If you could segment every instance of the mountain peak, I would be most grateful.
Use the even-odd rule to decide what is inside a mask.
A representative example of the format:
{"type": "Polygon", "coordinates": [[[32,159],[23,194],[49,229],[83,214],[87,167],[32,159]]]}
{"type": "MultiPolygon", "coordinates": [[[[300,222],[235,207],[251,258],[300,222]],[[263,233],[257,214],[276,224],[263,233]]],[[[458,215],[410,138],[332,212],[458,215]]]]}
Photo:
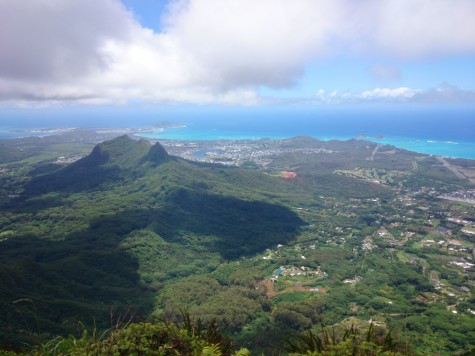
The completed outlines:
{"type": "Polygon", "coordinates": [[[58,171],[52,173],[37,177],[30,182],[25,190],[29,194],[34,194],[47,192],[56,190],[67,189],[74,191],[78,191],[95,187],[107,181],[112,181],[123,178],[130,172],[140,167],[141,163],[148,161],[158,164],[169,161],[171,158],[162,146],[158,143],[152,146],[150,142],[144,139],[135,140],[126,135],[124,135],[108,141],[105,141],[95,146],[91,153],[87,156],[58,171]]]}
{"type": "Polygon", "coordinates": [[[169,160],[170,156],[169,155],[161,144],[157,142],[150,149],[147,155],[146,156],[146,160],[151,161],[155,163],[161,163],[169,160]]]}
{"type": "Polygon", "coordinates": [[[103,142],[95,146],[92,152],[88,157],[90,162],[100,165],[108,163],[123,166],[130,166],[136,164],[139,159],[147,154],[150,149],[151,145],[148,141],[142,139],[138,141],[133,139],[126,135],[123,135],[111,140],[103,142]]]}

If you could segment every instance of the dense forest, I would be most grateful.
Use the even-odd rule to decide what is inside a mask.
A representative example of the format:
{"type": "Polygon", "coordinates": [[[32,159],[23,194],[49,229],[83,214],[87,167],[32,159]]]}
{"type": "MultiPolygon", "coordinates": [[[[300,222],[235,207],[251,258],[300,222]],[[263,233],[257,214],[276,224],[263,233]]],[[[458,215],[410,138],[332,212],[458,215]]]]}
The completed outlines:
{"type": "Polygon", "coordinates": [[[114,352],[123,346],[122,353],[147,352],[126,347],[151,347],[155,352],[174,344],[184,354],[276,354],[337,351],[356,347],[376,353],[450,354],[468,352],[475,348],[474,246],[475,205],[442,197],[475,188],[469,174],[475,169],[475,162],[468,160],[451,161],[468,177],[462,180],[432,157],[382,145],[375,159],[376,144],[358,140],[322,142],[305,137],[281,141],[281,148],[266,165],[250,162],[238,166],[200,163],[169,155],[161,144],[122,136],[92,147],[54,142],[27,154],[6,143],[0,163],[0,344],[3,350],[52,353],[55,346],[62,352],[114,352]],[[54,156],[89,152],[86,156],[71,163],[54,163],[54,156]],[[299,152],[301,147],[313,149],[312,153],[299,152]],[[143,336],[145,344],[135,341],[143,336]]]}

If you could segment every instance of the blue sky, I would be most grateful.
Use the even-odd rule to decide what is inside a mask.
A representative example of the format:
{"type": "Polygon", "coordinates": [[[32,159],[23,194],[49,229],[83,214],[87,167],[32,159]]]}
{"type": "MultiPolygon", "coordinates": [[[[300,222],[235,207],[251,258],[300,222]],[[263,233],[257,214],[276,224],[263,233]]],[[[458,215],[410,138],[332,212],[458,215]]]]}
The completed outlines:
{"type": "Polygon", "coordinates": [[[0,2],[0,115],[18,110],[31,113],[37,110],[75,112],[113,110],[133,111],[140,109],[146,111],[174,107],[277,107],[281,106],[330,107],[369,105],[388,106],[475,106],[475,0],[465,0],[292,0],[87,0],[48,2],[37,0],[0,2]]]}

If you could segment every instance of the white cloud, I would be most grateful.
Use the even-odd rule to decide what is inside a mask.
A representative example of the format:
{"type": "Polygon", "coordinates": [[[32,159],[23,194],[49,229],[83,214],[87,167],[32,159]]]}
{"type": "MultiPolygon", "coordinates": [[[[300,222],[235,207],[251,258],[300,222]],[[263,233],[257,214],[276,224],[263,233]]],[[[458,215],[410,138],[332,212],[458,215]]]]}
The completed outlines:
{"type": "Polygon", "coordinates": [[[0,77],[13,80],[40,81],[38,82],[70,79],[89,74],[95,70],[107,67],[107,59],[101,54],[101,49],[106,40],[128,40],[128,34],[133,23],[132,16],[124,10],[120,3],[114,0],[89,0],[73,1],[51,0],[18,0],[12,1],[0,0],[0,47],[2,52],[0,56],[0,77]]]}
{"type": "MultiPolygon", "coordinates": [[[[469,0],[319,0],[174,0],[164,18],[164,29],[161,34],[142,27],[118,0],[0,0],[0,100],[14,102],[39,101],[63,102],[74,101],[85,103],[124,102],[131,99],[199,103],[233,103],[256,104],[262,100],[257,93],[258,86],[278,88],[292,86],[303,76],[305,65],[316,58],[350,52],[361,54],[387,53],[404,57],[413,57],[440,54],[475,52],[475,1],[469,0]]],[[[360,99],[371,100],[381,99],[414,98],[423,95],[408,88],[389,89],[377,88],[360,94],[360,99]]],[[[384,81],[398,80],[398,69],[380,65],[372,69],[373,75],[384,81]]],[[[321,99],[341,100],[352,95],[335,93],[328,95],[321,93],[321,99]]]]}
{"type": "Polygon", "coordinates": [[[409,99],[414,97],[420,91],[404,87],[392,89],[388,88],[377,88],[370,90],[365,91],[360,94],[359,97],[366,100],[389,99],[409,99]]]}
{"type": "Polygon", "coordinates": [[[205,79],[208,84],[223,88],[251,85],[266,85],[272,87],[283,87],[291,85],[303,74],[304,64],[316,55],[328,53],[332,46],[331,41],[337,40],[329,37],[336,33],[341,22],[340,1],[300,0],[293,1],[281,0],[262,0],[254,1],[232,0],[221,1],[213,0],[177,1],[177,10],[171,12],[168,18],[167,33],[178,41],[187,51],[205,69],[205,79]]]}
{"type": "Polygon", "coordinates": [[[414,89],[406,87],[392,88],[375,88],[356,93],[349,92],[339,93],[335,91],[328,95],[323,89],[319,89],[313,99],[309,103],[320,104],[328,104],[369,103],[383,102],[427,103],[447,104],[450,103],[475,103],[475,91],[462,90],[447,83],[443,83],[437,87],[427,90],[414,89]]]}
{"type": "Polygon", "coordinates": [[[373,0],[377,12],[372,29],[374,44],[383,50],[402,57],[424,56],[436,54],[474,52],[475,48],[475,21],[473,21],[475,14],[475,0],[391,0],[379,1],[373,0]]]}

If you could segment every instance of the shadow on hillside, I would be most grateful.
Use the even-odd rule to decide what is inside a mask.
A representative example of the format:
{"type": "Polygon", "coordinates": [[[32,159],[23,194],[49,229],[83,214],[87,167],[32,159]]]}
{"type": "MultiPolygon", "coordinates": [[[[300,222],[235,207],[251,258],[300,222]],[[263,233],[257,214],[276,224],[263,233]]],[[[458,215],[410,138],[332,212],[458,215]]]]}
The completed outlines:
{"type": "MultiPolygon", "coordinates": [[[[17,345],[24,342],[38,342],[37,335],[45,331],[49,333],[66,335],[70,333],[76,334],[81,332],[78,322],[82,322],[90,328],[97,325],[98,331],[111,327],[119,318],[129,318],[132,309],[139,315],[145,316],[151,311],[154,301],[154,292],[141,283],[138,271],[139,264],[136,258],[120,248],[119,244],[125,236],[124,225],[116,224],[115,228],[110,224],[102,225],[99,221],[94,223],[86,230],[69,235],[62,241],[51,241],[32,236],[11,238],[2,242],[0,252],[0,312],[2,316],[0,323],[0,344],[7,347],[6,343],[17,345]]],[[[116,223],[123,217],[118,216],[108,219],[116,223]]]]}
{"type": "Polygon", "coordinates": [[[155,231],[168,242],[191,246],[199,241],[211,252],[218,253],[225,259],[232,259],[262,251],[267,248],[293,240],[303,222],[295,213],[284,207],[256,201],[246,201],[231,197],[219,196],[180,189],[169,195],[162,209],[132,209],[113,215],[103,216],[92,221],[87,229],[71,234],[61,241],[53,241],[31,236],[10,238],[1,242],[0,257],[0,312],[2,316],[0,323],[0,343],[37,332],[37,320],[40,330],[63,334],[75,332],[78,320],[89,324],[95,319],[99,329],[110,327],[110,308],[116,309],[116,314],[123,313],[132,305],[141,315],[145,315],[152,309],[155,293],[141,282],[138,270],[140,261],[122,248],[120,243],[134,231],[147,228],[155,231]]]}
{"type": "Polygon", "coordinates": [[[151,229],[167,241],[172,243],[189,244],[195,243],[194,237],[207,237],[203,240],[210,252],[218,253],[225,259],[233,259],[263,251],[278,244],[288,242],[296,238],[299,228],[304,222],[294,212],[283,206],[257,201],[247,201],[233,197],[216,195],[179,188],[166,198],[164,206],[159,209],[133,209],[111,216],[99,217],[90,224],[90,228],[86,234],[86,239],[92,243],[104,244],[105,237],[114,235],[116,239],[122,239],[132,231],[147,228],[151,229]]]}
{"type": "Polygon", "coordinates": [[[120,177],[120,170],[118,167],[90,166],[84,162],[78,161],[76,163],[52,173],[35,177],[25,185],[24,194],[28,197],[58,191],[69,193],[74,193],[97,188],[103,183],[117,181],[120,177]]]}
{"type": "Polygon", "coordinates": [[[52,196],[48,196],[34,197],[29,199],[25,199],[25,197],[20,197],[5,205],[5,208],[10,210],[15,213],[21,214],[22,213],[30,213],[34,214],[39,212],[39,211],[63,205],[65,204],[62,198],[57,195],[52,196]]]}
{"type": "Polygon", "coordinates": [[[293,212],[285,207],[258,201],[248,201],[226,196],[215,195],[192,191],[180,188],[168,197],[165,207],[159,211],[153,226],[156,232],[165,238],[172,241],[186,241],[189,234],[213,237],[208,246],[211,252],[219,252],[224,259],[231,259],[263,251],[267,248],[290,241],[296,237],[299,228],[304,222],[293,212]]]}

